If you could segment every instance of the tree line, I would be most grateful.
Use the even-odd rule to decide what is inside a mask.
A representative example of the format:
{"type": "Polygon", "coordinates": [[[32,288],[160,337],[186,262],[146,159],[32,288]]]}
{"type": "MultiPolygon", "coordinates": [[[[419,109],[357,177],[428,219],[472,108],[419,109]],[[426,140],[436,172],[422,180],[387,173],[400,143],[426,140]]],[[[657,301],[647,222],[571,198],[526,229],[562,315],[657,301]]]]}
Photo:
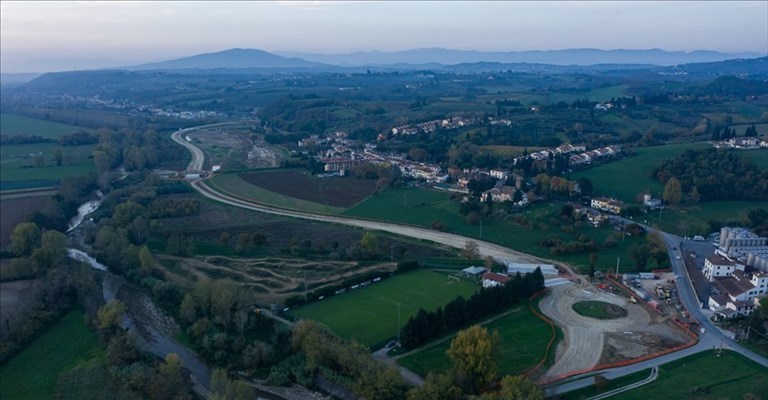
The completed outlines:
{"type": "Polygon", "coordinates": [[[400,332],[400,344],[407,349],[414,349],[443,334],[447,331],[458,329],[501,311],[531,296],[544,288],[544,279],[541,271],[538,267],[533,273],[524,275],[516,274],[504,285],[485,288],[472,295],[468,300],[460,296],[448,303],[443,310],[439,307],[433,311],[427,311],[422,308],[413,316],[408,319],[400,332]]]}
{"type": "Polygon", "coordinates": [[[714,149],[687,150],[680,155],[668,160],[654,168],[652,176],[665,184],[672,179],[679,181],[682,192],[688,193],[689,197],[693,194],[695,202],[697,196],[701,201],[714,200],[763,200],[768,199],[768,169],[761,169],[747,159],[729,151],[714,149]]]}

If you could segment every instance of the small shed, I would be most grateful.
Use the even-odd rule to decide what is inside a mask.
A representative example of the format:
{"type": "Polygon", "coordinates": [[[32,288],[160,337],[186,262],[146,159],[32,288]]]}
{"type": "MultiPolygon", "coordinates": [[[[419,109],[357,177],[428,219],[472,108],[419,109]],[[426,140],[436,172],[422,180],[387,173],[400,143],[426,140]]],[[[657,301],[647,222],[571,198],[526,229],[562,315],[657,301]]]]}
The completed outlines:
{"type": "Polygon", "coordinates": [[[466,277],[471,278],[475,278],[480,277],[480,276],[488,271],[487,269],[482,267],[473,266],[463,269],[462,271],[465,275],[466,277]]]}

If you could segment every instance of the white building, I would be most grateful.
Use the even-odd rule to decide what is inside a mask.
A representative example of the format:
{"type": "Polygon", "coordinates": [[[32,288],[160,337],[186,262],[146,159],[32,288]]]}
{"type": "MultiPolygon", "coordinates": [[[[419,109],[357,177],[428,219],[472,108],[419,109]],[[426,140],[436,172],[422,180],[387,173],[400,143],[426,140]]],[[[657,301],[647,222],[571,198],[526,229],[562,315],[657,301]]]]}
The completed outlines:
{"type": "Polygon", "coordinates": [[[723,318],[731,318],[750,315],[759,304],[759,299],[768,295],[768,274],[760,272],[749,273],[739,270],[735,270],[730,277],[724,277],[715,279],[712,286],[714,295],[710,296],[708,303],[710,308],[723,318]]]}
{"type": "Polygon", "coordinates": [[[486,288],[505,285],[505,284],[512,279],[509,276],[492,272],[488,272],[482,275],[483,283],[483,288],[486,288]]]}
{"type": "Polygon", "coordinates": [[[519,273],[523,275],[534,272],[536,268],[540,268],[543,275],[557,275],[558,271],[554,265],[550,264],[519,263],[510,261],[506,263],[507,269],[507,274],[512,275],[519,273]]]}
{"type": "Polygon", "coordinates": [[[499,179],[505,180],[509,178],[509,171],[491,169],[490,172],[490,176],[499,179]]]}
{"type": "Polygon", "coordinates": [[[732,275],[734,271],[739,270],[744,271],[744,265],[739,265],[732,261],[726,258],[716,254],[710,256],[706,257],[703,272],[705,276],[708,280],[712,281],[716,278],[723,277],[727,277],[732,275]]]}

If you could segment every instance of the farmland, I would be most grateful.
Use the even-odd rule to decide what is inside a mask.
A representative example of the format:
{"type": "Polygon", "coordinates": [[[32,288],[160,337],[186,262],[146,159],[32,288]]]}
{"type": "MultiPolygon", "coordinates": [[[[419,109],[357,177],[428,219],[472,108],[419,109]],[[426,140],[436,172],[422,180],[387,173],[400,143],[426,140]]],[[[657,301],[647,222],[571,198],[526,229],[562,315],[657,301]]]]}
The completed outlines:
{"type": "Polygon", "coordinates": [[[446,275],[426,270],[419,270],[388,278],[367,287],[297,308],[290,313],[297,318],[316,320],[328,326],[341,337],[352,339],[369,346],[377,344],[395,336],[408,318],[416,314],[420,308],[431,310],[443,306],[458,296],[468,297],[479,288],[476,284],[448,279],[446,275]],[[398,303],[400,303],[400,326],[397,326],[398,316],[398,303]]]}
{"type": "MultiPolygon", "coordinates": [[[[547,346],[552,335],[550,326],[534,315],[526,305],[522,305],[513,309],[511,313],[485,325],[489,332],[498,331],[500,339],[497,361],[500,374],[519,374],[536,365],[545,355],[547,346]]],[[[430,372],[447,372],[450,368],[451,362],[446,352],[450,346],[450,339],[437,345],[414,353],[398,360],[401,365],[423,376],[430,372]]]]}
{"type": "Polygon", "coordinates": [[[44,208],[53,202],[51,198],[52,194],[49,193],[47,196],[34,196],[19,198],[4,198],[0,199],[0,213],[2,217],[0,220],[0,247],[4,247],[10,244],[10,237],[11,233],[17,224],[23,222],[30,213],[44,208]]]}
{"type": "MultiPolygon", "coordinates": [[[[4,144],[0,149],[0,190],[8,190],[38,187],[52,186],[56,184],[63,178],[86,175],[95,171],[95,166],[92,160],[93,145],[73,146],[62,147],[55,143],[34,143],[30,144],[4,144]],[[57,149],[61,151],[61,165],[57,165],[54,154],[57,149]]],[[[2,114],[0,134],[9,136],[24,135],[34,135],[51,139],[55,139],[62,135],[83,131],[90,131],[88,129],[30,118],[7,114],[2,114]]]]}
{"type": "Polygon", "coordinates": [[[120,389],[107,372],[105,354],[99,346],[96,334],[88,329],[84,322],[82,311],[72,311],[53,325],[36,339],[25,349],[0,367],[0,399],[50,399],[59,397],[64,398],[87,398],[91,399],[108,398],[130,399],[135,398],[120,389]]]}
{"type": "Polygon", "coordinates": [[[340,213],[344,209],[291,197],[264,189],[246,182],[236,174],[220,174],[207,181],[214,188],[228,194],[266,204],[287,208],[320,213],[333,214],[340,213]]]}
{"type": "Polygon", "coordinates": [[[91,129],[42,120],[13,114],[0,114],[0,131],[2,135],[15,136],[39,136],[55,140],[62,135],[71,134],[80,131],[90,132],[91,129]]]}
{"type": "MultiPolygon", "coordinates": [[[[481,226],[467,224],[464,217],[458,213],[458,203],[451,199],[449,194],[437,191],[416,189],[400,189],[385,191],[369,198],[344,213],[348,215],[372,219],[385,219],[389,221],[425,227],[431,227],[434,221],[442,222],[445,231],[456,233],[469,237],[480,238],[481,226]]],[[[482,228],[482,239],[528,253],[539,257],[552,258],[579,266],[587,266],[589,253],[552,255],[548,248],[540,245],[539,241],[559,235],[564,241],[576,240],[580,234],[599,243],[615,233],[608,227],[595,228],[587,223],[569,233],[558,228],[560,223],[558,217],[560,205],[540,203],[526,209],[521,215],[532,223],[524,226],[509,220],[498,218],[484,220],[482,228]]],[[[628,236],[614,247],[601,250],[598,269],[607,267],[630,246],[642,239],[628,236]]]]}
{"type": "Polygon", "coordinates": [[[373,193],[376,184],[376,180],[347,177],[329,177],[319,178],[294,170],[280,170],[274,171],[249,173],[238,175],[242,179],[251,184],[276,193],[290,197],[340,208],[348,208],[360,202],[373,193]]]}

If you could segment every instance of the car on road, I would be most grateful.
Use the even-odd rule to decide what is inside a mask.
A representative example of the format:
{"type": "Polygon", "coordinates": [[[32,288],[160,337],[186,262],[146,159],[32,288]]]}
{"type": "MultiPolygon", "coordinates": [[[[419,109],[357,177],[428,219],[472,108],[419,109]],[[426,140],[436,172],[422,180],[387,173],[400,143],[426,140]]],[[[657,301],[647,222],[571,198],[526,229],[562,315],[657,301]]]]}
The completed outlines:
{"type": "Polygon", "coordinates": [[[676,256],[676,260],[681,260],[681,258],[678,254],[678,256],[676,256]]]}

